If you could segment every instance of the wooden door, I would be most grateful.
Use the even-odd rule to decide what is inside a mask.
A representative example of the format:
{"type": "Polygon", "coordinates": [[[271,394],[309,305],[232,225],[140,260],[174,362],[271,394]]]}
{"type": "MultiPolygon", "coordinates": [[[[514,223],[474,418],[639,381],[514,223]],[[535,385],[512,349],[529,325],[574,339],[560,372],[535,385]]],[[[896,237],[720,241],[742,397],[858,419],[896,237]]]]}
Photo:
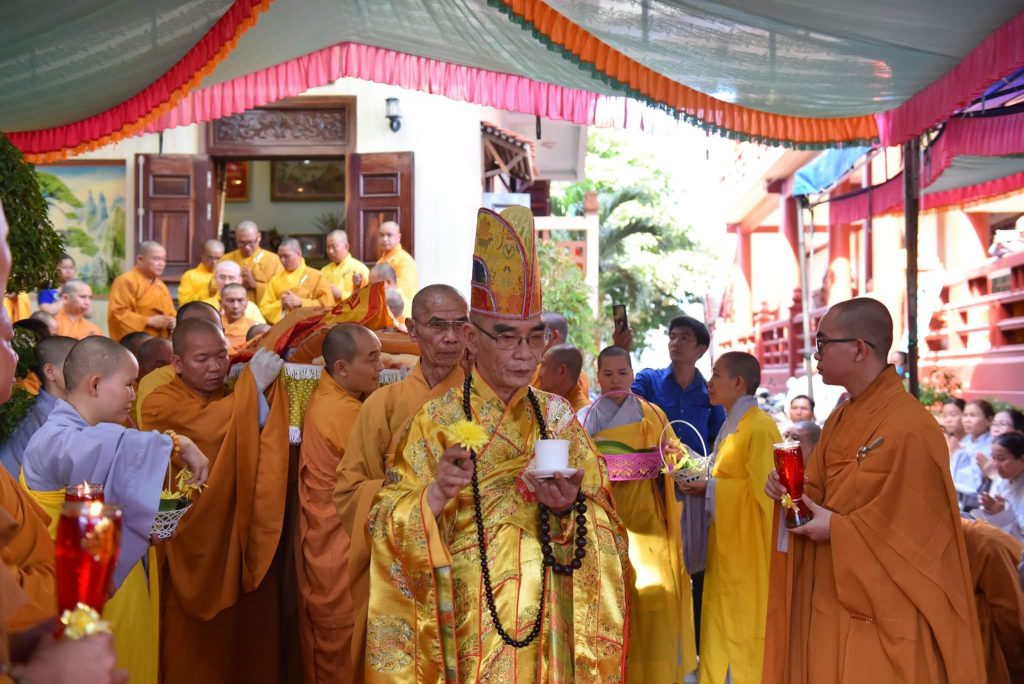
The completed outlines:
{"type": "Polygon", "coordinates": [[[205,241],[218,236],[213,220],[213,202],[215,196],[211,161],[206,157],[190,155],[165,155],[137,154],[136,159],[136,195],[137,205],[136,228],[136,253],[141,242],[149,240],[160,242],[167,250],[167,265],[162,279],[169,284],[179,283],[182,273],[197,264],[205,241]]]}
{"type": "Polygon", "coordinates": [[[370,265],[377,260],[377,231],[382,222],[396,221],[401,228],[402,244],[406,251],[414,255],[414,156],[412,152],[349,154],[349,181],[346,202],[346,223],[352,254],[370,265]]]}

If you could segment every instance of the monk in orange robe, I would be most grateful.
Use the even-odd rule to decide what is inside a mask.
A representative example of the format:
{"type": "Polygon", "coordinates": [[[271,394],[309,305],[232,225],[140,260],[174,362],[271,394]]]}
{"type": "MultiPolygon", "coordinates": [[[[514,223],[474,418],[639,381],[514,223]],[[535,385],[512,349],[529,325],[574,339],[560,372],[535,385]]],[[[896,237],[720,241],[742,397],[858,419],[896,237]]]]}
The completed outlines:
{"type": "MultiPolygon", "coordinates": [[[[544,312],[541,317],[549,337],[541,358],[554,347],[568,343],[568,322],[562,314],[555,312],[544,312]]],[[[586,372],[580,372],[574,396],[588,398],[589,405],[590,387],[590,381],[586,372]]],[[[540,375],[543,362],[537,364],[537,367],[529,385],[540,389],[540,375]]],[[[632,347],[623,347],[630,349],[632,347]]],[[[568,400],[572,403],[572,399],[568,400]]]]}
{"type": "Polygon", "coordinates": [[[345,453],[350,434],[364,399],[379,387],[379,376],[383,369],[380,340],[367,328],[354,324],[340,324],[331,329],[322,344],[325,367],[305,414],[298,478],[299,504],[300,508],[297,571],[300,605],[300,619],[305,681],[318,684],[347,684],[352,681],[351,659],[352,611],[347,563],[349,538],[332,503],[337,467],[345,453]]]}
{"type": "Polygon", "coordinates": [[[379,226],[377,237],[377,243],[379,255],[377,264],[388,264],[395,272],[395,286],[401,293],[405,306],[403,313],[407,317],[411,315],[411,302],[418,290],[418,279],[416,263],[413,257],[402,247],[400,226],[395,221],[386,221],[379,226]]]}
{"type": "Polygon", "coordinates": [[[986,662],[986,681],[990,684],[1009,684],[1024,682],[1024,591],[1018,579],[1017,564],[1021,562],[1024,544],[1000,529],[981,521],[962,519],[964,535],[973,580],[982,640],[986,662]]]}
{"type": "Polygon", "coordinates": [[[92,312],[93,294],[91,287],[82,280],[70,280],[63,285],[61,291],[61,310],[54,316],[58,329],[57,335],[69,337],[79,340],[89,336],[98,335],[103,335],[102,330],[88,319],[92,312]]]}
{"type": "Polygon", "coordinates": [[[31,299],[27,293],[18,293],[16,294],[7,294],[3,299],[4,307],[12,323],[29,318],[31,314],[31,299]]]}
{"type": "Polygon", "coordinates": [[[264,397],[284,363],[278,356],[262,350],[256,353],[231,392],[224,384],[228,369],[227,342],[217,324],[197,318],[183,321],[174,332],[172,365],[178,376],[151,392],[141,406],[142,423],[149,429],[172,430],[191,438],[210,459],[208,486],[179,525],[174,543],[167,544],[161,572],[161,681],[165,684],[201,682],[277,682],[279,669],[279,622],[278,585],[280,562],[274,562],[283,526],[288,466],[287,397],[276,389],[264,397]]]}
{"type": "Polygon", "coordinates": [[[232,283],[222,288],[220,295],[220,302],[223,310],[222,319],[224,331],[229,343],[230,352],[233,353],[245,346],[248,330],[258,322],[246,317],[246,308],[249,303],[244,285],[232,283]]]}
{"type": "Polygon", "coordinates": [[[583,358],[581,352],[574,345],[562,344],[550,348],[544,355],[538,370],[538,381],[535,385],[538,389],[559,395],[566,399],[577,412],[591,403],[588,396],[582,391],[579,380],[582,374],[583,358]]]}
{"type": "Polygon", "coordinates": [[[169,337],[175,322],[175,310],[169,290],[160,278],[166,266],[166,251],[160,243],[153,241],[145,241],[140,244],[134,268],[114,279],[109,296],[108,311],[108,332],[113,339],[120,340],[126,335],[133,332],[145,332],[155,337],[169,337]]]}
{"type": "Polygon", "coordinates": [[[409,333],[419,344],[420,362],[405,379],[376,391],[366,400],[351,432],[345,452],[338,466],[334,501],[350,541],[348,565],[354,620],[352,642],[353,682],[362,682],[369,595],[369,553],[365,530],[372,501],[382,486],[385,473],[393,463],[397,443],[412,417],[425,402],[463,384],[465,376],[460,364],[466,350],[460,329],[468,322],[468,304],[458,291],[448,285],[432,285],[424,288],[413,298],[412,315],[408,320],[409,333]]]}
{"type": "MultiPolygon", "coordinates": [[[[858,298],[833,306],[821,320],[817,332],[817,364],[825,383],[844,386],[852,398],[833,412],[806,467],[804,501],[813,514],[813,520],[780,536],[776,516],[769,596],[763,681],[793,684],[828,682],[904,683],[983,682],[985,670],[972,579],[942,431],[928,411],[907,391],[887,359],[892,343],[892,319],[884,305],[870,298],[858,298]]],[[[764,490],[778,502],[785,491],[773,469],[764,490]]]]}

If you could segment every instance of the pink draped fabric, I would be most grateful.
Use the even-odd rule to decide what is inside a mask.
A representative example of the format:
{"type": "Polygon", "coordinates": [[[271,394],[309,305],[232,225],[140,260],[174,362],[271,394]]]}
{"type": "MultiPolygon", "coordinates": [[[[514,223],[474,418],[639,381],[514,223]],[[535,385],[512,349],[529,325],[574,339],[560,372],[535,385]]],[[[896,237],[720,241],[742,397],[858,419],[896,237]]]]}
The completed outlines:
{"type": "Polygon", "coordinates": [[[174,108],[150,124],[146,130],[153,132],[184,125],[214,120],[300,94],[314,87],[327,85],[345,76],[444,96],[456,100],[512,111],[522,112],[583,125],[594,123],[599,94],[545,83],[523,77],[463,66],[362,44],[346,42],[222,83],[194,91],[180,100],[174,108]]]}
{"type": "Polygon", "coordinates": [[[898,107],[876,115],[881,144],[885,146],[899,144],[927,130],[982,94],[993,83],[1024,65],[1024,12],[1021,12],[992,33],[961,60],[958,65],[898,107]]]}
{"type": "MultiPolygon", "coordinates": [[[[993,157],[1024,154],[1024,114],[957,119],[948,122],[942,134],[931,148],[922,172],[923,188],[931,185],[949,168],[956,156],[967,155],[993,157]]],[[[863,219],[871,215],[879,215],[901,209],[903,201],[903,178],[901,174],[864,192],[830,202],[830,223],[841,224],[863,219]]],[[[933,209],[1004,194],[1024,187],[1024,173],[1013,175],[962,188],[958,188],[925,196],[922,208],[933,209]]]]}

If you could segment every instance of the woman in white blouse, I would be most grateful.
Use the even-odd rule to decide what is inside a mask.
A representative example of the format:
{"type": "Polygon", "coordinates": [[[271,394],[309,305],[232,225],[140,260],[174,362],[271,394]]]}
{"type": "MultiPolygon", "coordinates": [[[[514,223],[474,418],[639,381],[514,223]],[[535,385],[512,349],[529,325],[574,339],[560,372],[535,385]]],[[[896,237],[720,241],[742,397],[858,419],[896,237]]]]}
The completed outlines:
{"type": "Polygon", "coordinates": [[[994,440],[991,446],[991,456],[996,466],[998,476],[993,483],[990,493],[979,496],[980,509],[974,512],[974,516],[987,521],[1000,528],[1020,541],[1024,542],[1024,434],[1012,432],[1002,434],[994,440]]]}

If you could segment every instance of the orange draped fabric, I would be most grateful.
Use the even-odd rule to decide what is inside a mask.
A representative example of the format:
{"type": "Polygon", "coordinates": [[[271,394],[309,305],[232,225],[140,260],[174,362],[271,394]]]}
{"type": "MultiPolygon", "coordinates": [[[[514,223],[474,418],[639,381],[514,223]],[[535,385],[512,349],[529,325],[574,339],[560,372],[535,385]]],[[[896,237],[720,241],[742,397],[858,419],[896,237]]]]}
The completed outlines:
{"type": "Polygon", "coordinates": [[[778,142],[814,145],[873,141],[880,136],[874,115],[828,118],[800,117],[769,113],[722,101],[681,84],[643,65],[605,43],[555,10],[542,0],[493,0],[501,7],[542,36],[550,45],[563,50],[597,74],[625,86],[641,97],[669,108],[715,130],[738,133],[764,143],[778,142]]]}
{"type": "Polygon", "coordinates": [[[8,594],[0,582],[0,610],[4,629],[11,631],[23,630],[56,615],[57,610],[54,547],[48,532],[49,517],[4,468],[0,472],[0,558],[24,593],[24,601],[7,603],[8,594]]]}
{"type": "Polygon", "coordinates": [[[175,316],[175,311],[172,298],[166,284],[158,278],[151,280],[140,272],[137,268],[133,269],[115,278],[110,289],[108,308],[108,327],[110,338],[119,341],[130,332],[145,332],[155,337],[170,337],[168,330],[149,327],[145,324],[149,317],[156,315],[175,316]]]}
{"type": "Polygon", "coordinates": [[[385,471],[392,466],[397,442],[413,416],[425,402],[441,396],[450,389],[462,385],[465,375],[458,365],[437,385],[429,387],[418,364],[409,375],[400,382],[382,387],[367,398],[351,432],[345,453],[337,468],[337,483],[334,493],[334,502],[350,541],[348,560],[351,598],[354,614],[352,645],[354,672],[353,682],[362,682],[369,595],[369,549],[366,536],[366,525],[373,500],[383,484],[385,471]]]}
{"type": "Polygon", "coordinates": [[[349,437],[362,403],[343,389],[328,373],[324,372],[308,405],[303,426],[303,438],[298,472],[299,524],[298,552],[296,556],[305,680],[309,684],[347,684],[352,681],[351,643],[353,614],[349,586],[348,559],[349,539],[332,501],[336,480],[336,470],[345,453],[349,437]]]}
{"type": "Polygon", "coordinates": [[[176,538],[165,546],[161,580],[161,672],[163,684],[233,681],[276,681],[279,665],[279,601],[280,559],[275,562],[284,522],[289,459],[287,397],[282,386],[276,384],[269,398],[270,414],[262,431],[259,426],[257,389],[250,371],[241,374],[233,392],[223,388],[207,399],[196,393],[177,378],[152,391],[141,407],[142,422],[151,429],[171,429],[191,438],[212,462],[208,485],[179,526],[176,538]]]}
{"type": "Polygon", "coordinates": [[[983,646],[985,654],[987,679],[988,684],[1010,684],[1024,682],[1024,589],[1020,586],[1017,565],[1021,560],[1024,545],[1013,537],[985,522],[962,519],[962,523],[974,587],[983,646]]]}
{"type": "Polygon", "coordinates": [[[181,99],[197,87],[235,48],[242,35],[256,24],[257,19],[270,5],[273,0],[236,0],[194,47],[154,83],[116,107],[86,119],[64,126],[47,129],[8,134],[11,142],[25,153],[26,161],[37,164],[60,160],[108,145],[123,139],[144,133],[148,124],[173,108],[181,99]]]}
{"type": "MultiPolygon", "coordinates": [[[[958,508],[950,475],[946,443],[936,421],[905,388],[890,365],[859,398],[847,402],[831,414],[806,470],[808,496],[832,511],[830,542],[817,543],[796,535],[788,535],[788,552],[774,551],[772,558],[763,679],[764,683],[813,684],[821,682],[933,684],[943,682],[983,682],[984,665],[971,577],[958,508]],[[861,448],[876,445],[861,458],[861,448]]],[[[772,544],[777,544],[779,522],[777,505],[772,544]]]]}

